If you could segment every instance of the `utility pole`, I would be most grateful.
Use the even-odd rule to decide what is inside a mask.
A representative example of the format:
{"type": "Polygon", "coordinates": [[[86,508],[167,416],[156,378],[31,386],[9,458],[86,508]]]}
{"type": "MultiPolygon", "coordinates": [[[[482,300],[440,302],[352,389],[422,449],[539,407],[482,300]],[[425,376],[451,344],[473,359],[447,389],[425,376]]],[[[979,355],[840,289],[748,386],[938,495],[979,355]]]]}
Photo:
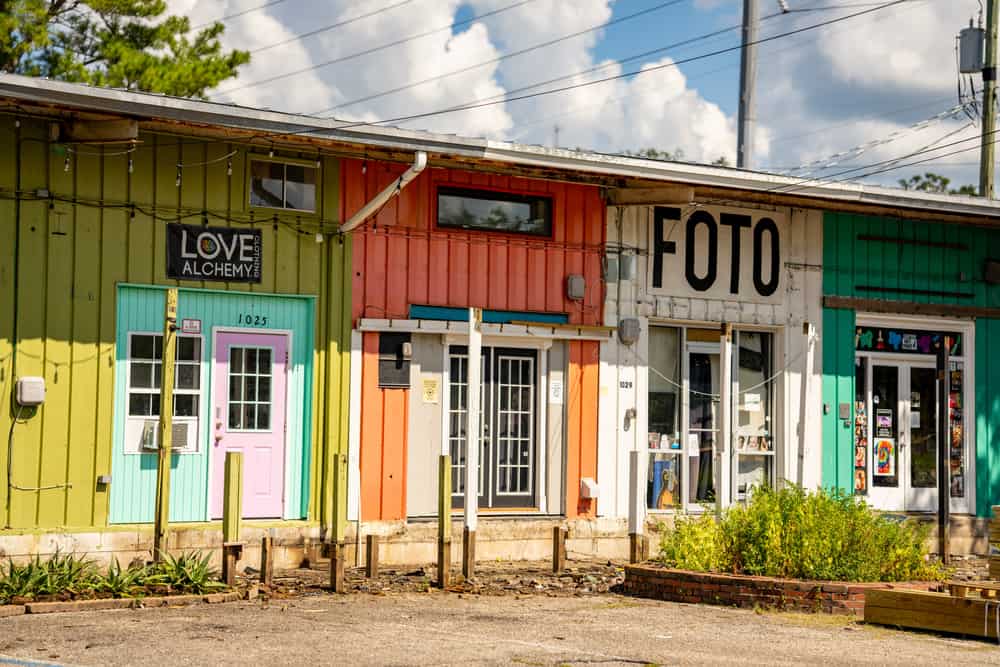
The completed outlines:
{"type": "Polygon", "coordinates": [[[753,156],[754,104],[756,73],[757,40],[759,20],[758,0],[744,0],[743,7],[741,63],[738,132],[737,168],[752,169],[753,156]]]}
{"type": "Polygon", "coordinates": [[[980,196],[990,199],[994,199],[994,181],[996,118],[997,105],[996,94],[998,17],[999,0],[986,0],[987,8],[985,63],[982,73],[984,85],[983,94],[983,115],[981,145],[980,196]]]}

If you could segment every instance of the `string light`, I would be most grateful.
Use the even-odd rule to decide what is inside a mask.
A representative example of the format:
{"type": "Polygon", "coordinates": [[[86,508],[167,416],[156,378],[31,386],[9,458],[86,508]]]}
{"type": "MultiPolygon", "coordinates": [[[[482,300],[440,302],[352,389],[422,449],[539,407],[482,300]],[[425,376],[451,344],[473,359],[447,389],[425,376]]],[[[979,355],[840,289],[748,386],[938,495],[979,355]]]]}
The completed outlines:
{"type": "Polygon", "coordinates": [[[177,171],[176,175],[175,186],[179,188],[181,186],[182,178],[182,169],[180,165],[177,165],[177,171]]]}
{"type": "Polygon", "coordinates": [[[128,160],[128,164],[127,168],[129,174],[132,174],[134,169],[134,163],[132,158],[130,157],[128,160]]]}
{"type": "Polygon", "coordinates": [[[324,236],[322,232],[317,232],[315,235],[315,240],[317,244],[321,244],[324,240],[324,236]]]}
{"type": "Polygon", "coordinates": [[[227,168],[226,170],[227,176],[232,176],[232,161],[231,159],[227,161],[227,168]]]}
{"type": "Polygon", "coordinates": [[[64,158],[64,172],[69,172],[70,170],[70,159],[68,155],[64,158]]]}

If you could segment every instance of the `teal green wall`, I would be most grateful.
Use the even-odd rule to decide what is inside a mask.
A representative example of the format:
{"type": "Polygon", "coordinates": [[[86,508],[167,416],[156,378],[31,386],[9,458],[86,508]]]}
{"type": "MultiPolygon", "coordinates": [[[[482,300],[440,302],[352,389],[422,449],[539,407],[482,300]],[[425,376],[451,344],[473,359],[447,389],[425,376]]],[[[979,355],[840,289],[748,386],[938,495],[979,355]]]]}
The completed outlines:
{"type": "MultiPolygon", "coordinates": [[[[292,330],[287,411],[290,439],[289,466],[285,473],[286,506],[284,519],[306,518],[309,498],[311,454],[310,427],[312,420],[312,386],[313,364],[314,299],[310,297],[189,289],[181,288],[178,297],[178,319],[194,318],[202,321],[202,361],[208,372],[202,374],[205,383],[201,399],[198,453],[172,455],[170,520],[183,523],[209,520],[208,480],[211,451],[209,426],[211,414],[209,390],[212,386],[213,327],[239,327],[239,313],[267,314],[269,329],[292,330]]],[[[118,289],[113,448],[110,523],[139,523],[153,521],[157,467],[156,453],[124,454],[124,425],[126,410],[128,332],[162,332],[165,288],[123,285],[118,289]]]]}
{"type": "MultiPolygon", "coordinates": [[[[980,227],[828,212],[824,218],[824,242],[823,295],[925,303],[952,304],[983,307],[1000,307],[1000,285],[987,285],[983,279],[984,261],[989,258],[1000,260],[1000,232],[980,227]],[[860,235],[952,245],[945,247],[876,240],[861,240],[860,235]],[[924,294],[928,291],[966,294],[924,294]],[[874,290],[859,289],[866,286],[882,288],[874,290]]],[[[854,403],[854,310],[823,308],[823,402],[831,407],[829,414],[823,414],[823,485],[852,489],[853,451],[853,420],[847,429],[838,418],[837,405],[843,402],[854,403]]],[[[976,417],[976,481],[977,515],[988,516],[990,505],[1000,503],[1000,352],[991,349],[1000,334],[1000,320],[983,318],[976,321],[975,397],[976,417]]]]}

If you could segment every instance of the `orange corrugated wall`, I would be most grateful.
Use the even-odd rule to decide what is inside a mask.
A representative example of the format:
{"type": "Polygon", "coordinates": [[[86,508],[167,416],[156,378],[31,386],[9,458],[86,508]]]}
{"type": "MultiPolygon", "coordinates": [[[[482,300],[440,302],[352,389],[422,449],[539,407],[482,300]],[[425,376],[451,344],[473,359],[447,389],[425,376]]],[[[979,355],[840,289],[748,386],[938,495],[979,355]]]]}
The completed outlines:
{"type": "MultiPolygon", "coordinates": [[[[407,319],[411,304],[539,312],[568,313],[571,323],[601,324],[604,295],[601,268],[605,239],[605,206],[597,187],[437,168],[427,170],[382,209],[376,217],[353,233],[353,318],[407,319]],[[553,238],[543,239],[522,236],[435,229],[435,189],[441,184],[548,195],[553,199],[553,238]],[[583,302],[565,299],[565,278],[571,272],[585,275],[587,291],[583,302]]],[[[363,520],[389,520],[405,518],[405,480],[408,390],[377,388],[378,335],[364,334],[362,379],[361,438],[361,504],[363,520]]],[[[579,478],[597,476],[598,342],[572,342],[569,346],[567,457],[567,516],[595,515],[594,503],[579,499],[579,478]]],[[[342,164],[342,218],[346,219],[406,169],[406,165],[347,159],[342,164]]]]}

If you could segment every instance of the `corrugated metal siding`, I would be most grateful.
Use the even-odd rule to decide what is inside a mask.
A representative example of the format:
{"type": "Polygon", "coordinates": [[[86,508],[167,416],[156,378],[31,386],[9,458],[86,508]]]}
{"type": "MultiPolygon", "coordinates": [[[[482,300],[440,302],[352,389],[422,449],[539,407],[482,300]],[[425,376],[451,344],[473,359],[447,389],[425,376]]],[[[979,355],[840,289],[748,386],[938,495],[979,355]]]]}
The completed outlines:
{"type": "MultiPolygon", "coordinates": [[[[176,284],[165,278],[165,221],[176,218],[178,204],[222,215],[245,212],[247,158],[242,145],[195,143],[198,139],[143,133],[139,150],[123,156],[120,148],[82,147],[70,157],[70,171],[64,171],[65,148],[48,142],[47,124],[22,116],[19,129],[9,115],[0,125],[0,188],[6,193],[47,190],[57,197],[99,198],[108,204],[102,208],[57,201],[15,201],[0,196],[0,386],[7,398],[13,376],[43,375],[49,392],[45,406],[15,429],[14,483],[26,487],[71,483],[73,488],[13,493],[10,524],[18,530],[107,525],[109,508],[108,489],[94,485],[97,475],[111,472],[117,283],[176,284]],[[217,159],[235,149],[232,178],[226,176],[226,162],[184,168],[180,189],[175,184],[178,158],[190,164],[217,159]],[[17,313],[14,293],[15,239],[19,231],[20,241],[17,313]],[[132,202],[155,214],[158,219],[127,207],[132,202]],[[16,359],[12,353],[16,321],[18,342],[16,359]]],[[[240,291],[318,295],[314,340],[315,391],[311,399],[313,442],[331,445],[317,448],[310,473],[309,516],[329,521],[331,503],[319,504],[318,484],[330,480],[333,452],[346,451],[349,369],[350,292],[346,290],[352,239],[316,244],[312,235],[298,234],[286,227],[261,224],[265,254],[262,283],[252,286],[220,283],[184,284],[240,291]]],[[[337,220],[341,210],[339,160],[325,159],[319,199],[324,220],[337,220]]],[[[6,434],[12,416],[9,410],[0,410],[0,429],[6,434]]],[[[7,484],[0,484],[0,508],[6,505],[7,484]]],[[[0,450],[0,470],[6,470],[6,449],[0,450]]],[[[295,215],[281,218],[295,224],[295,215]]]]}
{"type": "MultiPolygon", "coordinates": [[[[986,228],[827,212],[824,219],[824,295],[990,307],[1000,307],[1000,285],[987,285],[982,276],[986,258],[1000,259],[1000,234],[986,228]],[[882,238],[886,240],[865,240],[862,236],[882,238]],[[899,243],[893,239],[904,239],[913,243],[899,243]]],[[[830,414],[824,415],[823,485],[849,488],[853,454],[852,430],[840,426],[836,407],[838,402],[854,403],[854,311],[824,309],[824,402],[832,406],[830,414]]],[[[976,486],[977,514],[988,517],[991,505],[1000,502],[1000,378],[1000,356],[990,349],[1000,332],[1000,320],[981,318],[976,322],[976,486]]]]}
{"type": "MultiPolygon", "coordinates": [[[[373,221],[354,232],[354,318],[407,318],[410,304],[567,313],[572,323],[599,324],[603,298],[602,267],[605,209],[597,187],[567,184],[436,168],[427,170],[382,209],[373,221]],[[434,220],[436,186],[443,184],[549,195],[553,202],[553,233],[550,239],[459,230],[437,230],[434,220]],[[587,293],[582,303],[565,299],[565,277],[572,272],[586,277],[587,293]]],[[[345,220],[406,168],[398,165],[346,159],[343,164],[345,220]]]]}

